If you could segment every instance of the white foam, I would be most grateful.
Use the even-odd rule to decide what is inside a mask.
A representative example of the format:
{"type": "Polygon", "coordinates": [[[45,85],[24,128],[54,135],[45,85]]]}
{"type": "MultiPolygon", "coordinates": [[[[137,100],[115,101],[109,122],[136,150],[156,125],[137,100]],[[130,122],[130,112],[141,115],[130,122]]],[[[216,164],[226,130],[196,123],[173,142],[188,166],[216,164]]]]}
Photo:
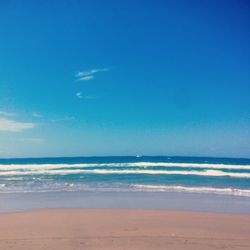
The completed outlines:
{"type": "Polygon", "coordinates": [[[164,192],[168,191],[181,192],[201,193],[209,193],[222,194],[239,196],[243,196],[250,197],[250,190],[246,189],[227,188],[223,188],[203,187],[195,187],[179,186],[175,185],[171,186],[163,185],[147,185],[133,184],[135,185],[131,185],[131,187],[136,189],[137,190],[155,192],[164,192]]]}
{"type": "Polygon", "coordinates": [[[130,163],[90,163],[68,164],[64,163],[60,164],[10,164],[6,165],[4,164],[0,164],[0,171],[15,170],[23,170],[28,169],[33,171],[34,170],[49,169],[72,168],[96,167],[141,167],[145,168],[150,167],[171,167],[194,168],[199,168],[222,169],[235,169],[250,170],[250,165],[235,165],[229,164],[195,163],[185,163],[157,162],[132,162],[130,163]]]}
{"type": "Polygon", "coordinates": [[[0,176],[4,176],[27,175],[36,175],[40,174],[55,175],[79,174],[81,173],[84,174],[84,173],[91,174],[135,174],[164,175],[187,175],[210,176],[219,176],[223,177],[224,176],[238,178],[250,178],[250,173],[240,173],[226,172],[218,170],[214,170],[192,171],[194,170],[189,171],[185,171],[153,170],[134,170],[129,169],[125,170],[99,169],[84,170],[82,169],[70,169],[62,170],[58,169],[60,170],[47,170],[25,171],[10,171],[0,172],[0,176]]]}

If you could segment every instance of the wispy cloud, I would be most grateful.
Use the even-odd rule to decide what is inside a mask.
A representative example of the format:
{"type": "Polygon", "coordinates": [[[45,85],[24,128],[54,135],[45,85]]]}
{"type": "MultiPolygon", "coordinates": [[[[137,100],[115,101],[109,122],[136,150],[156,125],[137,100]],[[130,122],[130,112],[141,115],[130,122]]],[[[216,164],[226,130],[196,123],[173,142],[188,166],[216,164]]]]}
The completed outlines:
{"type": "Polygon", "coordinates": [[[82,92],[77,92],[76,95],[77,98],[82,99],[86,99],[90,100],[91,99],[96,99],[96,96],[94,95],[83,95],[82,92]]]}
{"type": "Polygon", "coordinates": [[[42,138],[20,138],[19,141],[28,142],[36,144],[41,144],[45,142],[46,141],[42,138]]]}
{"type": "Polygon", "coordinates": [[[94,78],[96,73],[109,71],[111,69],[107,68],[101,68],[97,69],[93,69],[88,71],[82,71],[78,72],[75,76],[77,81],[85,81],[90,80],[94,78]]]}
{"type": "Polygon", "coordinates": [[[88,100],[92,99],[96,99],[98,97],[95,95],[87,95],[83,97],[86,99],[90,99],[88,100]]]}
{"type": "Polygon", "coordinates": [[[87,81],[92,79],[95,77],[92,75],[88,75],[90,76],[84,76],[77,79],[79,81],[87,81]]]}
{"type": "Polygon", "coordinates": [[[17,114],[8,112],[3,111],[0,111],[0,116],[14,116],[17,114]]]}
{"type": "Polygon", "coordinates": [[[32,115],[33,117],[38,118],[42,118],[45,117],[41,114],[37,112],[33,112],[32,115]]]}
{"type": "Polygon", "coordinates": [[[77,98],[82,99],[82,97],[83,99],[82,92],[77,92],[76,95],[77,98]]]}
{"type": "Polygon", "coordinates": [[[16,121],[5,117],[0,117],[0,131],[15,132],[20,132],[27,129],[33,129],[36,125],[35,123],[31,123],[23,122],[16,121]]]}
{"type": "Polygon", "coordinates": [[[77,73],[76,76],[77,77],[87,76],[97,74],[95,73],[108,71],[111,69],[107,68],[101,68],[99,69],[94,69],[87,71],[82,71],[77,73]]]}

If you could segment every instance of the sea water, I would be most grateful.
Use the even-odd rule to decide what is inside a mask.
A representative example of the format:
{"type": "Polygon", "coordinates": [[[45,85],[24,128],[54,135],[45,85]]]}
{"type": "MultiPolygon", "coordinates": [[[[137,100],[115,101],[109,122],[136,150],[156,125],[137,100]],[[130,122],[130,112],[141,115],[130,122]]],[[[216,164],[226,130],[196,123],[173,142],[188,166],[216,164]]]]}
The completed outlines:
{"type": "MultiPolygon", "coordinates": [[[[130,157],[82,157],[60,158],[41,158],[19,159],[0,159],[0,193],[2,200],[0,206],[4,207],[3,201],[7,194],[12,194],[15,199],[22,194],[27,194],[22,199],[29,193],[33,193],[27,197],[45,197],[54,197],[56,193],[67,193],[66,197],[75,197],[79,202],[82,198],[84,205],[89,198],[94,199],[93,197],[108,197],[112,200],[108,194],[112,193],[112,197],[116,197],[116,201],[121,197],[133,197],[132,200],[137,201],[142,197],[151,197],[157,194],[159,198],[157,202],[165,201],[166,197],[180,197],[180,200],[189,200],[213,196],[215,200],[226,199],[231,201],[233,197],[238,197],[237,203],[242,198],[250,202],[250,159],[216,158],[194,157],[166,157],[132,156],[130,157]]],[[[64,204],[65,196],[58,204],[64,204]]],[[[173,198],[171,202],[175,202],[173,198]]],[[[119,203],[115,204],[119,207],[119,203]]],[[[231,203],[232,206],[236,204],[231,203]]]]}
{"type": "Polygon", "coordinates": [[[130,157],[87,157],[19,159],[0,159],[0,212],[9,212],[48,208],[131,208],[184,210],[250,213],[250,159],[239,159],[192,157],[166,157],[132,156],[130,157]]]}

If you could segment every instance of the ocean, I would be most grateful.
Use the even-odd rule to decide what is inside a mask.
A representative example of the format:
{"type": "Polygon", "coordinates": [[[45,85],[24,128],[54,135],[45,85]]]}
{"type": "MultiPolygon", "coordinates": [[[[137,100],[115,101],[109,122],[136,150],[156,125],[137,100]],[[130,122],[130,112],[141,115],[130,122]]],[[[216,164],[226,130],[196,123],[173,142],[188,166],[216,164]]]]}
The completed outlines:
{"type": "Polygon", "coordinates": [[[108,192],[147,192],[195,193],[250,197],[250,159],[215,158],[195,157],[166,157],[132,156],[130,157],[92,157],[50,158],[8,159],[0,159],[0,193],[19,193],[58,192],[62,191],[79,192],[87,191],[108,192]]]}

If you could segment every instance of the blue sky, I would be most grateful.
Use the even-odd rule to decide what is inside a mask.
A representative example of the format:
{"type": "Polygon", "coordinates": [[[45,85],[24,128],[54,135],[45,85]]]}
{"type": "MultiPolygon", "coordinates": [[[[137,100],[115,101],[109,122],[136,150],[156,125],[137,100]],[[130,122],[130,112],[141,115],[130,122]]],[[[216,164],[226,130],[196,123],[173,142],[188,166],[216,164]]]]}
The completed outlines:
{"type": "Polygon", "coordinates": [[[250,88],[249,65],[249,1],[187,1],[183,0],[171,1],[110,1],[73,1],[31,1],[5,0],[0,3],[0,131],[0,157],[119,155],[180,155],[250,157],[250,88]]]}

